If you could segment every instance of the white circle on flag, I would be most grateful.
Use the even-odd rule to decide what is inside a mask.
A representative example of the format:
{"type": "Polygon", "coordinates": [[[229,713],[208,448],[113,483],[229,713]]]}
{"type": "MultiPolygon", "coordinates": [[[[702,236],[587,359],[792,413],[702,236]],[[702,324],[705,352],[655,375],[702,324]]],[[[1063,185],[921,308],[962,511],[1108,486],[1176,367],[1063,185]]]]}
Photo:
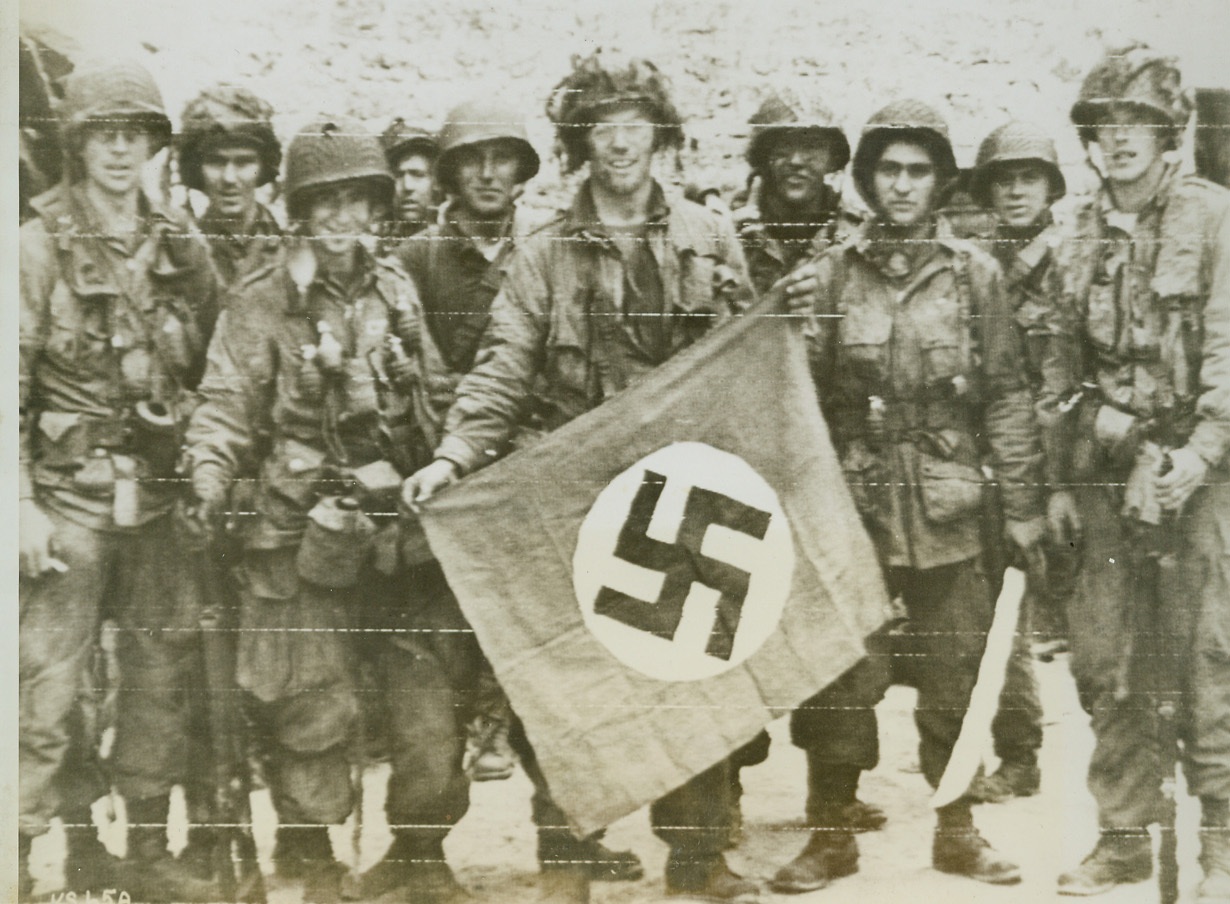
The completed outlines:
{"type": "Polygon", "coordinates": [[[700,442],[679,442],[653,452],[615,477],[598,495],[582,523],[573,560],[573,584],[587,628],[621,663],[647,676],[664,681],[689,681],[710,678],[737,666],[753,655],[776,630],[791,589],[795,559],[792,534],[777,494],[767,481],[741,457],[700,442]]]}

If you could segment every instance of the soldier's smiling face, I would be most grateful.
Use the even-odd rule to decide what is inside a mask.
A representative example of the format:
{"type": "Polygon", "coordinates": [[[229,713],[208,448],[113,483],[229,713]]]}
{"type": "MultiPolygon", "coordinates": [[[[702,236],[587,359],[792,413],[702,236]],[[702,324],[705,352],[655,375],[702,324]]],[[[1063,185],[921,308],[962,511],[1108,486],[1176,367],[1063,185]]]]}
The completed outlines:
{"type": "Polygon", "coordinates": [[[601,113],[587,135],[590,163],[590,178],[598,188],[614,195],[633,194],[650,180],[655,146],[655,122],[639,107],[634,105],[615,108],[601,113]]]}
{"type": "Polygon", "coordinates": [[[1139,181],[1162,163],[1162,155],[1167,146],[1170,128],[1147,110],[1132,104],[1111,104],[1096,127],[1096,140],[1100,150],[1107,179],[1111,182],[1130,184],[1139,181]]]}
{"type": "Polygon", "coordinates": [[[1047,170],[1040,164],[1030,161],[998,164],[992,172],[989,185],[992,207],[1000,223],[1012,227],[1028,227],[1037,221],[1048,208],[1051,198],[1051,183],[1047,170]]]}
{"type": "Polygon", "coordinates": [[[374,214],[374,207],[370,190],[366,184],[360,181],[351,181],[324,186],[313,192],[307,200],[308,211],[307,226],[308,232],[321,248],[330,254],[339,255],[350,251],[360,236],[369,232],[374,214]]]}
{"type": "Polygon", "coordinates": [[[824,177],[832,169],[833,155],[829,144],[814,133],[801,130],[789,130],[776,140],[768,151],[767,157],[772,189],[778,198],[790,207],[803,208],[815,205],[823,197],[824,177]]]}
{"type": "Polygon", "coordinates": [[[505,217],[511,211],[517,196],[518,177],[521,169],[521,158],[515,140],[495,139],[460,148],[454,166],[456,191],[459,203],[471,215],[480,219],[496,219],[505,217]]]}
{"type": "Polygon", "coordinates": [[[223,217],[235,219],[246,219],[256,205],[256,191],[262,168],[260,155],[256,149],[245,143],[217,145],[206,149],[202,157],[201,172],[206,193],[215,212],[223,217]]]}
{"type": "Polygon", "coordinates": [[[918,225],[932,214],[936,200],[939,181],[937,167],[929,152],[920,144],[907,141],[893,141],[884,148],[874,168],[873,181],[877,205],[885,218],[893,225],[904,227],[918,225]]]}
{"type": "Polygon", "coordinates": [[[106,193],[119,196],[126,195],[140,187],[143,167],[151,155],[153,143],[150,133],[138,124],[120,121],[109,124],[92,124],[85,134],[81,154],[82,163],[88,180],[106,193]]]}

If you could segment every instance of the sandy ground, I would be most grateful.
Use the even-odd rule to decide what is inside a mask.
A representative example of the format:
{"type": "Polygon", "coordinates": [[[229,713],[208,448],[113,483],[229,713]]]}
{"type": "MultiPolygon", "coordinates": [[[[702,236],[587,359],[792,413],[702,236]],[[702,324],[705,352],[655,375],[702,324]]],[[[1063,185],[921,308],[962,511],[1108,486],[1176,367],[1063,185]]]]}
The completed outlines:
{"type": "MultiPolygon", "coordinates": [[[[930,868],[930,834],[933,823],[926,784],[917,770],[916,736],[911,717],[914,691],[895,687],[881,704],[882,764],[863,779],[861,797],[886,809],[890,823],[881,831],[860,836],[860,872],[825,889],[802,896],[764,896],[764,900],[848,904],[895,901],[941,904],[984,901],[1000,904],[1061,900],[1055,893],[1055,876],[1078,863],[1096,840],[1096,813],[1083,781],[1092,740],[1087,719],[1079,707],[1065,657],[1037,665],[1046,715],[1042,792],[1035,797],[979,807],[975,817],[988,840],[1021,863],[1025,881],[1013,888],[996,888],[941,874],[930,868]]],[[[549,900],[539,885],[529,804],[530,784],[519,770],[510,781],[474,784],[471,809],[446,842],[447,858],[477,904],[519,904],[549,900]]],[[[768,762],[744,771],[746,838],[728,859],[739,872],[766,880],[803,845],[802,810],[806,769],[802,753],[790,744],[784,719],[769,727],[774,740],[768,762]]],[[[635,850],[646,863],[646,878],[636,883],[594,883],[593,904],[656,904],[665,900],[661,878],[667,848],[651,834],[644,809],[612,825],[606,842],[614,848],[635,850]]],[[[365,818],[359,865],[364,869],[378,860],[391,840],[381,812],[387,766],[370,769],[365,780],[365,818]]],[[[1182,900],[1192,901],[1200,873],[1196,860],[1197,804],[1182,794],[1180,802],[1180,856],[1182,900]]],[[[58,887],[63,836],[56,830],[36,843],[32,868],[43,890],[58,887]]],[[[275,819],[266,791],[253,795],[257,837],[265,872],[270,874],[275,819]]],[[[1097,900],[1109,904],[1157,901],[1156,886],[1150,882],[1121,887],[1097,900]]],[[[269,904],[299,904],[301,887],[269,877],[269,904]]],[[[333,829],[334,850],[341,861],[353,863],[353,824],[333,829]]],[[[116,853],[122,852],[122,825],[105,825],[103,838],[116,853]]],[[[183,826],[178,813],[173,813],[172,849],[183,844],[183,826]]],[[[391,893],[382,901],[404,900],[391,893]]]]}

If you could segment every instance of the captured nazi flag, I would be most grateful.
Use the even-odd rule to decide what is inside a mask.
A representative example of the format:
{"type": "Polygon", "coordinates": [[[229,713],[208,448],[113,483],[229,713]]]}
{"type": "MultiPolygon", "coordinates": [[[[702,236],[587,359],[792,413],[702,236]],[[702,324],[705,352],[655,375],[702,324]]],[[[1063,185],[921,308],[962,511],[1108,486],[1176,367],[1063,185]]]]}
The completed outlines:
{"type": "Polygon", "coordinates": [[[475,474],[426,504],[422,518],[428,540],[532,742],[555,799],[581,833],[590,833],[664,795],[750,740],[766,723],[814,695],[862,657],[864,638],[888,620],[888,602],[873,549],[853,508],[811,385],[801,330],[787,318],[761,315],[763,305],[669,360],[642,382],[531,446],[475,474]]]}

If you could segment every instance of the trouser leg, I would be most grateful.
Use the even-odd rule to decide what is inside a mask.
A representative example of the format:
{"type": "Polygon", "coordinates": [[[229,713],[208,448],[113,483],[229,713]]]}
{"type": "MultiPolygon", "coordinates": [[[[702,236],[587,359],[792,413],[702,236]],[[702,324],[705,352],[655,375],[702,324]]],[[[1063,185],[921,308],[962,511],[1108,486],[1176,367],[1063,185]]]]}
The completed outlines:
{"type": "MultiPolygon", "coordinates": [[[[69,567],[65,573],[50,573],[35,579],[21,578],[19,590],[19,771],[19,822],[22,833],[33,836],[46,831],[50,819],[60,811],[67,782],[61,779],[61,771],[74,743],[87,744],[91,741],[75,735],[74,720],[79,719],[83,674],[89,661],[99,626],[99,613],[112,573],[114,539],[103,532],[89,530],[49,512],[56,531],[57,556],[69,567]]],[[[89,751],[81,751],[77,758],[88,759],[89,751]]]]}
{"type": "Polygon", "coordinates": [[[1072,669],[1081,703],[1090,716],[1095,743],[1088,770],[1088,787],[1098,805],[1099,823],[1104,830],[1142,829],[1156,820],[1159,806],[1161,765],[1148,701],[1131,691],[1130,675],[1137,642],[1130,603],[1142,577],[1131,567],[1132,551],[1120,520],[1118,503],[1109,487],[1077,487],[1077,502],[1083,516],[1085,549],[1078,593],[1074,595],[1068,612],[1072,669]]]}
{"type": "Polygon", "coordinates": [[[918,693],[914,717],[919,733],[920,764],[925,778],[933,787],[939,784],[960,731],[979,667],[993,610],[989,583],[976,558],[928,570],[890,569],[889,590],[900,593],[909,615],[909,630],[900,640],[904,652],[912,658],[918,693]]]}
{"type": "Polygon", "coordinates": [[[1038,595],[1031,589],[1023,603],[1020,622],[1007,668],[998,710],[992,724],[992,733],[996,755],[1004,762],[1028,766],[1036,765],[1038,752],[1042,743],[1042,709],[1030,646],[1032,604],[1038,595]]]}

